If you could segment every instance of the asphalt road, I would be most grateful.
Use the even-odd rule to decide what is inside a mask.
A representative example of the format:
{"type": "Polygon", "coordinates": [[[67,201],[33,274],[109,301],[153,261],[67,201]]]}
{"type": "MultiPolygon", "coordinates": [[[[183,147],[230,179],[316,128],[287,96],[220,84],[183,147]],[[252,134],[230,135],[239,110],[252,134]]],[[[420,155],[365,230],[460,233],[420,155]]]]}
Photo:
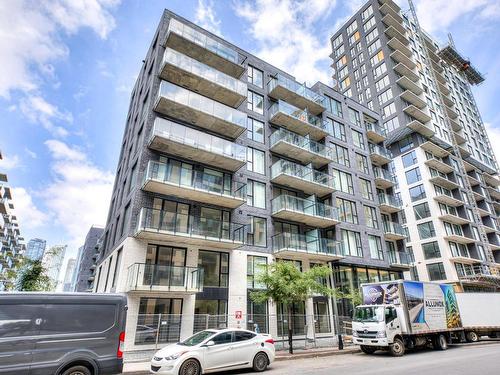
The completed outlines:
{"type": "MultiPolygon", "coordinates": [[[[362,353],[277,362],[273,363],[271,367],[265,374],[270,375],[310,374],[319,375],[345,374],[354,375],[395,374],[414,375],[459,375],[463,374],[472,375],[478,374],[483,375],[500,374],[500,341],[493,342],[482,342],[475,344],[452,345],[447,351],[436,351],[429,349],[413,351],[400,358],[394,358],[385,352],[377,352],[371,356],[362,353]]],[[[226,375],[235,374],[249,374],[253,372],[244,370],[221,373],[226,375]]]]}

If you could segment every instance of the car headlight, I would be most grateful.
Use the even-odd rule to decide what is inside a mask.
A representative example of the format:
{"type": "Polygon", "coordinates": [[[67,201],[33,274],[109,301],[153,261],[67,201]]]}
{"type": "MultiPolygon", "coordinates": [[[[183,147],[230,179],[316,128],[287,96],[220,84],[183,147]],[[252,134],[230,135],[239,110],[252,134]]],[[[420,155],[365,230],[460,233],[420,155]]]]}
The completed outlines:
{"type": "Polygon", "coordinates": [[[182,355],[186,353],[185,350],[184,352],[180,352],[172,355],[166,356],[164,359],[168,361],[173,360],[175,360],[182,356],[182,355]]]}
{"type": "Polygon", "coordinates": [[[376,337],[379,338],[385,338],[386,336],[386,332],[384,331],[378,331],[376,337]]]}
{"type": "Polygon", "coordinates": [[[154,355],[153,360],[158,361],[160,361],[164,358],[155,356],[154,355]]]}
{"type": "Polygon", "coordinates": [[[359,333],[355,330],[352,331],[352,336],[355,337],[359,337],[358,334],[359,333]]]}

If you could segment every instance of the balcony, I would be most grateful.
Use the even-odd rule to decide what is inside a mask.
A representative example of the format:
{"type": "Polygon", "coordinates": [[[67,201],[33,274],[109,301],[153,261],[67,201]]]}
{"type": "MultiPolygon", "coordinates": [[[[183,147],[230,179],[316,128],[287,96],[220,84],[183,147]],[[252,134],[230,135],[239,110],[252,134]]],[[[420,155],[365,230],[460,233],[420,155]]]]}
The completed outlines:
{"type": "Polygon", "coordinates": [[[417,82],[419,79],[419,75],[413,70],[415,69],[410,69],[409,67],[402,63],[398,63],[393,68],[399,75],[404,76],[414,82],[417,82]]]}
{"type": "Polygon", "coordinates": [[[434,130],[430,128],[431,127],[417,120],[413,120],[405,126],[409,128],[425,137],[429,138],[435,135],[435,134],[434,130]]]}
{"type": "Polygon", "coordinates": [[[499,187],[500,185],[500,180],[498,177],[498,176],[487,174],[489,173],[484,173],[483,176],[483,178],[486,184],[493,187],[499,187]]]}
{"type": "Polygon", "coordinates": [[[246,83],[219,71],[194,59],[184,55],[167,47],[165,51],[160,72],[160,77],[177,85],[211,98],[232,107],[238,107],[247,97],[247,87],[246,83]]]}
{"type": "Polygon", "coordinates": [[[476,264],[481,263],[481,260],[474,258],[472,258],[468,252],[469,251],[465,252],[459,250],[457,251],[452,250],[452,255],[451,253],[450,261],[455,262],[467,264],[476,264]]]}
{"type": "Polygon", "coordinates": [[[281,100],[272,105],[269,110],[269,121],[275,124],[283,127],[302,136],[309,135],[312,140],[320,140],[329,134],[326,124],[322,120],[322,119],[281,100]]]}
{"type": "Polygon", "coordinates": [[[411,50],[406,44],[402,43],[399,39],[395,38],[391,38],[387,43],[387,45],[393,49],[401,52],[407,56],[407,57],[411,57],[413,54],[411,50]]]}
{"type": "Polygon", "coordinates": [[[235,109],[168,82],[162,81],[160,87],[158,98],[155,104],[155,111],[171,117],[176,118],[214,132],[234,139],[241,135],[246,129],[247,118],[246,114],[235,109]]]}
{"type": "Polygon", "coordinates": [[[381,212],[390,214],[398,212],[402,209],[402,202],[397,198],[393,195],[386,194],[381,192],[378,196],[379,207],[381,211],[381,212]]]}
{"type": "Polygon", "coordinates": [[[443,101],[446,106],[450,106],[450,107],[455,105],[453,101],[451,100],[449,96],[445,95],[441,95],[441,97],[443,101]]]}
{"type": "Polygon", "coordinates": [[[415,69],[417,65],[416,64],[412,59],[410,56],[408,56],[399,50],[394,50],[390,55],[391,58],[397,63],[401,63],[405,65],[410,69],[415,69]]]}
{"type": "Polygon", "coordinates": [[[271,181],[274,183],[300,190],[309,195],[316,195],[320,197],[335,191],[334,178],[328,174],[291,162],[284,160],[278,160],[271,168],[271,181]]]}
{"type": "Polygon", "coordinates": [[[9,213],[9,200],[6,198],[0,198],[0,214],[4,215],[9,213]]]}
{"type": "Polygon", "coordinates": [[[377,188],[384,189],[390,188],[396,184],[396,178],[393,174],[386,170],[379,167],[374,167],[373,170],[375,177],[375,184],[377,188]]]}
{"type": "MultiPolygon", "coordinates": [[[[476,174],[474,172],[474,175],[468,174],[466,174],[466,178],[467,178],[471,187],[474,186],[479,185],[480,183],[479,179],[478,179],[476,174]]],[[[484,191],[482,191],[482,195],[484,195],[484,191]]],[[[478,188],[481,190],[482,190],[480,187],[478,188]]]]}
{"type": "Polygon", "coordinates": [[[451,94],[451,92],[449,88],[447,87],[445,83],[441,83],[439,80],[437,83],[438,89],[441,94],[446,97],[447,96],[451,94]]]}
{"type": "Polygon", "coordinates": [[[405,45],[409,45],[410,42],[406,36],[406,33],[402,33],[396,28],[392,26],[388,26],[384,31],[387,36],[389,39],[393,38],[397,38],[399,41],[405,45]]]}
{"type": "Polygon", "coordinates": [[[156,293],[167,292],[187,294],[194,294],[203,291],[203,268],[188,267],[138,263],[134,263],[128,268],[127,283],[127,291],[154,292],[156,293]]]}
{"type": "Polygon", "coordinates": [[[383,224],[384,235],[387,240],[391,240],[395,241],[400,240],[404,240],[406,237],[406,233],[403,227],[399,223],[384,221],[383,224]]]}
{"type": "Polygon", "coordinates": [[[477,265],[469,266],[469,267],[457,270],[458,275],[460,280],[464,282],[471,282],[475,284],[482,283],[491,286],[492,284],[497,285],[500,281],[500,273],[497,268],[492,267],[485,265],[475,264],[477,265]]]}
{"type": "Polygon", "coordinates": [[[323,102],[325,98],[319,94],[290,78],[278,73],[276,78],[271,78],[267,85],[268,89],[268,95],[277,100],[282,100],[290,104],[303,110],[307,110],[311,115],[317,115],[324,111],[325,109],[323,102]]]}
{"type": "Polygon", "coordinates": [[[427,103],[417,95],[415,95],[412,91],[406,90],[399,95],[402,99],[410,104],[412,104],[416,107],[421,110],[425,108],[427,105],[427,103]]]}
{"type": "Polygon", "coordinates": [[[365,125],[366,133],[368,140],[369,140],[375,143],[379,143],[383,142],[386,138],[387,133],[385,128],[376,123],[365,121],[365,125]]]}
{"type": "Polygon", "coordinates": [[[246,225],[185,214],[178,213],[169,211],[143,207],[140,211],[137,222],[137,226],[135,237],[141,239],[149,241],[158,241],[162,243],[167,243],[176,246],[180,244],[189,245],[203,246],[222,249],[237,249],[243,245],[247,232],[246,225]]]}
{"type": "Polygon", "coordinates": [[[432,120],[431,116],[414,105],[412,104],[404,108],[403,111],[408,115],[414,118],[423,123],[426,123],[432,120]]]}
{"type": "Polygon", "coordinates": [[[466,143],[467,141],[467,139],[460,133],[456,130],[453,133],[453,134],[455,141],[458,145],[462,145],[466,143]]]}
{"type": "Polygon", "coordinates": [[[383,18],[382,16],[382,22],[388,27],[392,27],[397,30],[400,34],[405,35],[406,31],[406,30],[403,25],[403,21],[402,17],[398,15],[398,17],[394,17],[390,14],[386,14],[383,18]]]}
{"type": "Polygon", "coordinates": [[[460,187],[457,183],[449,179],[446,175],[446,174],[435,172],[434,170],[430,169],[429,169],[431,177],[429,181],[433,183],[446,188],[450,190],[452,190],[460,187]]]}
{"type": "Polygon", "coordinates": [[[439,217],[439,219],[443,220],[444,221],[459,225],[469,224],[470,222],[469,218],[464,218],[460,216],[456,213],[446,212],[448,213],[441,213],[439,217]]]}
{"type": "Polygon", "coordinates": [[[392,155],[390,151],[380,146],[369,143],[370,158],[373,164],[377,166],[381,166],[388,163],[392,160],[392,155]]]}
{"type": "Polygon", "coordinates": [[[453,118],[454,119],[458,118],[458,113],[451,108],[450,106],[446,105],[445,104],[445,109],[447,114],[449,118],[453,118]]]}
{"type": "Polygon", "coordinates": [[[272,244],[273,254],[278,258],[305,260],[312,260],[331,261],[343,258],[344,252],[340,242],[324,238],[319,238],[312,236],[288,233],[281,233],[272,237],[272,244]]]}
{"type": "Polygon", "coordinates": [[[500,191],[496,188],[489,186],[488,185],[486,189],[487,189],[490,196],[493,200],[500,200],[500,191]]]}
{"type": "Polygon", "coordinates": [[[443,173],[450,173],[454,171],[453,167],[443,161],[442,160],[435,157],[429,157],[425,162],[426,165],[435,169],[443,173]]]}
{"type": "Polygon", "coordinates": [[[331,162],[332,151],[329,147],[281,128],[273,133],[270,138],[271,151],[289,158],[297,160],[304,164],[308,164],[312,163],[315,168],[320,167],[331,162]]]}
{"type": "Polygon", "coordinates": [[[391,266],[396,267],[409,269],[410,267],[410,259],[409,255],[405,252],[395,251],[390,251],[386,254],[388,254],[388,260],[391,266]]]}
{"type": "Polygon", "coordinates": [[[246,149],[245,147],[221,138],[193,129],[171,121],[156,117],[149,142],[149,147],[160,152],[191,160],[234,172],[240,169],[246,162],[246,149]]]}
{"type": "Polygon", "coordinates": [[[169,47],[193,58],[203,63],[227,74],[238,79],[246,69],[240,63],[238,52],[217,41],[217,40],[186,25],[175,19],[170,19],[165,45],[165,47],[169,47]]]}
{"type": "Polygon", "coordinates": [[[456,120],[458,119],[448,118],[451,126],[453,130],[453,131],[457,132],[462,130],[463,128],[459,121],[456,120]]]}
{"type": "Polygon", "coordinates": [[[178,165],[149,161],[142,188],[143,190],[160,194],[174,196],[181,198],[224,207],[234,209],[240,206],[246,202],[246,186],[245,184],[225,179],[223,174],[216,171],[210,172],[195,171],[191,168],[181,167],[178,165]]]}
{"type": "Polygon", "coordinates": [[[442,237],[446,240],[456,242],[462,244],[467,244],[476,242],[475,239],[468,237],[464,236],[463,233],[448,233],[442,237]]]}
{"type": "Polygon", "coordinates": [[[398,20],[399,20],[400,18],[402,23],[402,19],[398,9],[399,8],[395,3],[394,6],[387,3],[383,3],[380,7],[380,12],[384,15],[389,14],[393,16],[394,18],[398,20]]]}
{"type": "Polygon", "coordinates": [[[281,195],[271,200],[272,210],[272,216],[276,218],[298,222],[313,227],[325,228],[337,224],[339,221],[337,208],[310,200],[288,195],[281,195]]]}
{"type": "Polygon", "coordinates": [[[420,95],[423,93],[423,89],[421,87],[418,83],[413,81],[407,77],[406,76],[402,76],[396,80],[396,83],[404,89],[412,91],[415,95],[420,95]]]}

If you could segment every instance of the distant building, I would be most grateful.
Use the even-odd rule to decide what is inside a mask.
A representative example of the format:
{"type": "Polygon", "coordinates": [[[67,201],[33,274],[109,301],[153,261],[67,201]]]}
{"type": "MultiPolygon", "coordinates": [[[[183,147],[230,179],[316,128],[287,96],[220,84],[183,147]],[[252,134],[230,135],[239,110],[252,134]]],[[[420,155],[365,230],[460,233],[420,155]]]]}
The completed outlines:
{"type": "Polygon", "coordinates": [[[29,241],[27,245],[27,248],[25,256],[30,259],[33,260],[41,260],[43,257],[46,247],[46,241],[42,239],[38,238],[34,238],[29,241]]]}
{"type": "Polygon", "coordinates": [[[43,263],[47,270],[47,274],[57,285],[65,254],[68,245],[57,245],[51,247],[45,254],[43,258],[43,263]]]}
{"type": "Polygon", "coordinates": [[[63,291],[65,292],[69,292],[73,291],[73,283],[72,285],[73,280],[73,276],[75,272],[76,258],[72,258],[68,260],[68,262],[63,283],[63,291]]]}
{"type": "Polygon", "coordinates": [[[89,288],[93,281],[88,279],[93,277],[93,270],[95,266],[95,259],[94,255],[96,251],[96,245],[104,230],[102,227],[96,226],[94,225],[89,229],[81,253],[79,250],[79,257],[77,261],[78,265],[76,269],[75,288],[73,289],[77,292],[83,292],[90,291],[89,288]]]}
{"type": "Polygon", "coordinates": [[[76,284],[78,275],[78,271],[80,267],[80,263],[82,254],[84,247],[82,246],[80,247],[79,247],[76,259],[75,268],[72,279],[72,291],[75,291],[76,287],[76,284]]]}

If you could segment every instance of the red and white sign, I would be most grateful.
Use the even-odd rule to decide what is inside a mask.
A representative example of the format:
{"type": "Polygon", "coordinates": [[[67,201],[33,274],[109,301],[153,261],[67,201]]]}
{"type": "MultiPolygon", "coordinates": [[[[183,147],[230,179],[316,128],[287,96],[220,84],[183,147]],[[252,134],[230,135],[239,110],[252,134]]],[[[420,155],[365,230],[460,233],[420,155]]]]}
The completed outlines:
{"type": "Polygon", "coordinates": [[[242,311],[235,311],[235,319],[240,320],[242,319],[242,311]]]}

